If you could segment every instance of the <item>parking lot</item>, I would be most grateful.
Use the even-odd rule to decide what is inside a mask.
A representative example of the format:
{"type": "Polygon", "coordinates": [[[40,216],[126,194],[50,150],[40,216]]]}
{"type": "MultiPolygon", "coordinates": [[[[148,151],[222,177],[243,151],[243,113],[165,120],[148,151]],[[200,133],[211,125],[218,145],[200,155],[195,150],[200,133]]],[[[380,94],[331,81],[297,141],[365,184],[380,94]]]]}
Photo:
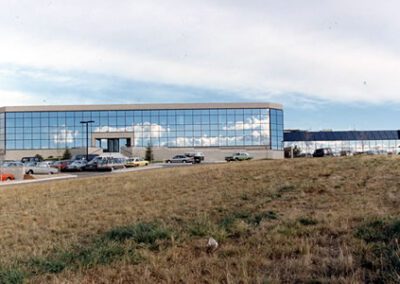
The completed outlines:
{"type": "Polygon", "coordinates": [[[207,164],[224,163],[224,161],[219,162],[204,162],[200,164],[182,163],[153,163],[143,167],[135,167],[129,168],[117,169],[110,171],[85,171],[67,172],[63,172],[55,174],[49,175],[37,174],[33,174],[30,178],[21,180],[8,181],[0,182],[0,186],[8,186],[18,184],[41,183],[53,181],[57,180],[70,179],[79,179],[83,178],[101,176],[105,176],[125,173],[143,171],[147,171],[167,168],[184,167],[191,167],[198,166],[202,164],[207,164]]]}

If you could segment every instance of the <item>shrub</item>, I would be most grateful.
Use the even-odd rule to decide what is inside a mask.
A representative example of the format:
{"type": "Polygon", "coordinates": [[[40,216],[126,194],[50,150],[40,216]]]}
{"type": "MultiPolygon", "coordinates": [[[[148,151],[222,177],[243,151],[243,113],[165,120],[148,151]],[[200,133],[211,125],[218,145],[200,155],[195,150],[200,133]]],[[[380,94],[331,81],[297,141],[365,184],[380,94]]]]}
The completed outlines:
{"type": "Polygon", "coordinates": [[[3,284],[20,284],[24,283],[24,275],[21,271],[14,269],[9,269],[1,268],[0,266],[0,283],[3,284]]]}
{"type": "Polygon", "coordinates": [[[68,265],[66,262],[61,259],[48,259],[36,258],[32,258],[27,262],[27,266],[31,274],[37,275],[41,274],[48,273],[54,274],[62,272],[66,267],[68,265]]]}
{"type": "Polygon", "coordinates": [[[150,161],[148,162],[152,162],[154,160],[153,151],[152,145],[153,144],[149,143],[146,148],[145,153],[145,160],[150,161]]]}
{"type": "Polygon", "coordinates": [[[44,160],[43,156],[39,155],[41,154],[37,154],[36,153],[35,158],[39,160],[40,162],[44,160]]]}
{"type": "Polygon", "coordinates": [[[200,217],[200,218],[193,220],[189,226],[189,231],[192,236],[196,236],[201,237],[210,236],[214,230],[215,228],[214,224],[210,221],[208,217],[204,216],[200,217]]]}
{"type": "Polygon", "coordinates": [[[298,221],[301,225],[306,226],[310,226],[315,225],[319,222],[317,220],[307,217],[302,217],[298,219],[298,221]]]}
{"type": "Polygon", "coordinates": [[[67,148],[66,148],[63,154],[62,159],[63,160],[70,160],[72,157],[72,155],[69,149],[67,148]]]}
{"type": "Polygon", "coordinates": [[[400,248],[398,240],[400,236],[400,220],[380,219],[375,219],[362,224],[356,229],[355,236],[360,239],[364,240],[368,244],[360,254],[360,261],[362,266],[368,271],[366,274],[366,282],[393,283],[398,282],[398,278],[400,273],[400,248]]]}
{"type": "Polygon", "coordinates": [[[108,264],[116,260],[121,258],[124,254],[124,248],[117,244],[110,242],[100,242],[100,241],[95,244],[89,247],[85,248],[79,248],[71,255],[73,263],[74,261],[75,266],[89,268],[97,265],[101,265],[108,264]]]}
{"type": "Polygon", "coordinates": [[[128,226],[116,228],[106,233],[106,238],[110,240],[121,242],[129,239],[135,241],[136,243],[147,244],[145,245],[155,246],[157,240],[167,239],[171,237],[171,232],[158,224],[154,223],[139,223],[132,226],[128,226]]]}

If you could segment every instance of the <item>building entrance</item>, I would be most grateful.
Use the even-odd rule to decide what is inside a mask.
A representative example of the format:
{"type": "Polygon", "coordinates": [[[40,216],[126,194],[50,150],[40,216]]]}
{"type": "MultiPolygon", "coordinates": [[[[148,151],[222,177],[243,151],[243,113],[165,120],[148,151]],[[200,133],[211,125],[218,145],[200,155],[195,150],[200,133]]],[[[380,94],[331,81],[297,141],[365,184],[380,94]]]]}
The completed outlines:
{"type": "Polygon", "coordinates": [[[96,147],[101,148],[102,148],[104,153],[116,153],[120,152],[120,149],[122,146],[129,147],[131,146],[131,139],[129,138],[106,138],[102,139],[98,138],[100,139],[96,139],[96,147]]]}

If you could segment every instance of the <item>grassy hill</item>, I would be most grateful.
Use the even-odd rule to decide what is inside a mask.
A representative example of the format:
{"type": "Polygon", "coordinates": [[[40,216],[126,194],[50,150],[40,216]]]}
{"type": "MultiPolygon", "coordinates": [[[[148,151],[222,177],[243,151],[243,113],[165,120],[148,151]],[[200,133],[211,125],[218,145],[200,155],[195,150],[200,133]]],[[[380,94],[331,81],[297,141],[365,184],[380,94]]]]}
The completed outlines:
{"type": "Polygon", "coordinates": [[[242,283],[291,282],[398,282],[400,273],[400,249],[397,240],[400,236],[400,160],[396,157],[350,157],[352,158],[306,159],[279,161],[257,161],[166,169],[76,180],[7,188],[0,188],[0,283],[42,282],[61,283],[95,283],[204,282],[242,283]],[[218,250],[210,254],[206,250],[207,239],[212,236],[221,244],[218,250]]]}

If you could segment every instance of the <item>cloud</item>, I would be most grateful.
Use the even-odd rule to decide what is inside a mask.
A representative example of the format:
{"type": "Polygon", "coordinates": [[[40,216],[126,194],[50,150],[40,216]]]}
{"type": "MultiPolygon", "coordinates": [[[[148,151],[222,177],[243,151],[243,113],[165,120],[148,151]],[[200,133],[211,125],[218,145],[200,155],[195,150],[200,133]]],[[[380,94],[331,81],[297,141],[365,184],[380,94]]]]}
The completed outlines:
{"type": "Polygon", "coordinates": [[[79,132],[80,131],[76,131],[65,129],[60,129],[59,132],[53,135],[53,140],[55,144],[63,144],[67,143],[69,144],[74,143],[76,137],[78,136],[79,132]]]}
{"type": "MultiPolygon", "coordinates": [[[[271,1],[206,1],[133,1],[80,1],[74,0],[66,2],[30,1],[11,1],[0,4],[0,64],[11,64],[61,72],[103,74],[136,81],[229,91],[235,94],[232,100],[283,100],[287,95],[295,94],[313,99],[341,102],[363,102],[370,103],[393,102],[400,103],[399,88],[400,56],[396,50],[400,49],[400,41],[395,35],[400,27],[400,21],[394,13],[400,7],[396,1],[386,1],[385,5],[372,1],[310,1],[306,3],[271,1]]],[[[49,80],[43,73],[29,74],[45,83],[49,80]]],[[[60,83],[71,84],[71,77],[55,77],[60,83]]]]}
{"type": "Polygon", "coordinates": [[[37,103],[37,97],[35,97],[35,95],[29,93],[19,92],[21,91],[4,90],[0,89],[0,106],[8,106],[21,105],[25,105],[37,103]]]}

